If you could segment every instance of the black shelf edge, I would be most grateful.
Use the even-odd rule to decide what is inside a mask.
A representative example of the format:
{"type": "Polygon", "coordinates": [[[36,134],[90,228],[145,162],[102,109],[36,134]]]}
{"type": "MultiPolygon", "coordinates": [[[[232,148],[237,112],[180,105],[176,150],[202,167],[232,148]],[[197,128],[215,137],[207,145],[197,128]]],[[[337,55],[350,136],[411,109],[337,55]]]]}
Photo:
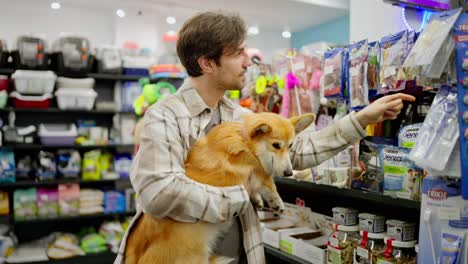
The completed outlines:
{"type": "Polygon", "coordinates": [[[88,77],[96,79],[105,80],[109,80],[128,81],[137,81],[142,78],[149,78],[149,76],[128,75],[111,74],[97,73],[90,73],[89,72],[88,77]]]}
{"type": "Polygon", "coordinates": [[[12,183],[0,183],[0,189],[10,189],[27,188],[31,187],[52,186],[61,184],[65,184],[76,183],[81,185],[90,186],[103,186],[114,183],[119,182],[129,182],[129,179],[120,179],[98,180],[92,180],[70,179],[53,179],[55,180],[35,181],[19,181],[12,183]]]}
{"type": "Polygon", "coordinates": [[[130,111],[110,110],[62,110],[58,108],[20,108],[8,107],[4,109],[0,109],[0,112],[7,112],[28,113],[53,113],[74,114],[101,114],[105,115],[116,114],[122,113],[120,114],[133,114],[135,113],[130,111]]]}
{"type": "Polygon", "coordinates": [[[90,264],[100,264],[113,263],[117,255],[118,254],[116,254],[112,252],[104,252],[102,253],[88,254],[84,256],[75,257],[71,258],[56,260],[51,259],[51,260],[44,261],[30,262],[25,262],[19,264],[79,264],[83,263],[90,264]]]}
{"type": "Polygon", "coordinates": [[[312,183],[313,182],[302,181],[290,178],[280,177],[275,177],[275,181],[276,185],[284,185],[292,187],[297,189],[297,193],[299,194],[303,191],[311,192],[324,193],[329,193],[336,194],[337,198],[354,199],[373,203],[377,203],[381,205],[390,205],[390,206],[408,209],[413,209],[419,212],[421,204],[420,201],[408,200],[409,199],[396,198],[389,196],[383,194],[359,190],[353,189],[339,188],[334,186],[312,183]]]}
{"type": "Polygon", "coordinates": [[[50,146],[46,146],[39,144],[6,144],[0,147],[1,148],[22,149],[26,150],[35,149],[59,149],[63,148],[64,149],[76,149],[80,150],[81,149],[85,150],[92,149],[104,149],[125,148],[133,148],[135,144],[120,144],[98,145],[70,145],[50,146]]]}
{"type": "Polygon", "coordinates": [[[15,72],[15,69],[9,68],[0,68],[0,74],[9,75],[15,72]]]}
{"type": "Polygon", "coordinates": [[[54,222],[75,221],[79,221],[89,219],[93,220],[96,219],[106,219],[120,217],[130,216],[134,216],[136,213],[134,210],[133,212],[111,213],[90,214],[88,215],[81,215],[65,217],[51,218],[38,219],[24,220],[14,220],[14,224],[17,225],[26,225],[47,223],[54,222]]]}
{"type": "Polygon", "coordinates": [[[273,257],[278,260],[284,261],[284,263],[297,264],[311,264],[311,262],[302,259],[298,257],[271,246],[266,244],[264,244],[265,256],[266,254],[268,258],[268,255],[273,257]]]}

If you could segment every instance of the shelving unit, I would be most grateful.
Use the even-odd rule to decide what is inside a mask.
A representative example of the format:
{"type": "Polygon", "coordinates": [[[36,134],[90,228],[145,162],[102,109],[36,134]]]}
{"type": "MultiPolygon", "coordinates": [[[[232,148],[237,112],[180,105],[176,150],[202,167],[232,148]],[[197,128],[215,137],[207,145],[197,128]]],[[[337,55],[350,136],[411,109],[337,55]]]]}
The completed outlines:
{"type": "Polygon", "coordinates": [[[112,264],[116,257],[116,254],[111,252],[105,252],[103,253],[89,254],[89,255],[59,260],[52,260],[33,262],[26,262],[22,264],[75,264],[79,263],[94,264],[112,264]]]}
{"type": "Polygon", "coordinates": [[[27,113],[37,113],[60,114],[78,114],[99,115],[103,115],[124,114],[133,114],[135,113],[129,111],[109,110],[63,110],[56,108],[33,109],[29,108],[20,108],[8,107],[4,109],[0,109],[1,114],[2,113],[6,112],[27,113]]]}
{"type": "Polygon", "coordinates": [[[93,187],[97,187],[106,186],[121,182],[122,183],[129,183],[129,179],[116,179],[88,181],[83,180],[79,179],[53,179],[55,180],[39,181],[20,181],[13,183],[6,183],[0,184],[0,189],[10,189],[8,190],[14,189],[34,187],[41,187],[57,185],[59,184],[74,183],[80,184],[82,186],[93,187]]]}
{"type": "Polygon", "coordinates": [[[66,145],[48,146],[44,146],[40,144],[7,144],[1,147],[8,148],[9,148],[21,150],[31,150],[52,149],[74,149],[81,150],[102,149],[106,149],[127,148],[125,149],[133,148],[134,144],[118,144],[96,145],[66,145]]]}
{"type": "Polygon", "coordinates": [[[62,217],[52,218],[37,219],[25,220],[14,220],[15,226],[22,225],[33,225],[63,222],[68,222],[79,221],[92,220],[113,219],[128,216],[132,216],[136,214],[136,210],[131,212],[111,213],[92,214],[62,217]]]}

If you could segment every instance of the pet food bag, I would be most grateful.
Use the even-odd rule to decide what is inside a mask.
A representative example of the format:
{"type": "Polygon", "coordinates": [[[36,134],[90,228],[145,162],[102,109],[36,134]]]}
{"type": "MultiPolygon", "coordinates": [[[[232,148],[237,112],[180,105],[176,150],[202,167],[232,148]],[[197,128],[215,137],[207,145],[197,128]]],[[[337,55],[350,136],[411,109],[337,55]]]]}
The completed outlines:
{"type": "Polygon", "coordinates": [[[398,74],[403,63],[407,52],[407,31],[402,31],[394,35],[384,36],[380,41],[381,55],[380,81],[381,87],[377,94],[384,94],[390,92],[402,90],[405,88],[406,82],[405,78],[398,74]]]}
{"type": "Polygon", "coordinates": [[[360,109],[369,104],[368,96],[369,98],[369,89],[367,80],[368,58],[368,44],[367,40],[363,40],[349,46],[348,67],[348,73],[347,77],[349,92],[350,107],[352,110],[356,110],[360,109]]]}
{"type": "Polygon", "coordinates": [[[344,63],[346,60],[346,51],[342,48],[336,48],[329,52],[326,52],[324,56],[323,79],[323,88],[325,97],[341,97],[344,95],[345,79],[344,63]]]}
{"type": "Polygon", "coordinates": [[[16,190],[14,193],[14,214],[15,220],[26,220],[35,219],[37,216],[37,193],[36,188],[29,188],[31,189],[16,190]]]}

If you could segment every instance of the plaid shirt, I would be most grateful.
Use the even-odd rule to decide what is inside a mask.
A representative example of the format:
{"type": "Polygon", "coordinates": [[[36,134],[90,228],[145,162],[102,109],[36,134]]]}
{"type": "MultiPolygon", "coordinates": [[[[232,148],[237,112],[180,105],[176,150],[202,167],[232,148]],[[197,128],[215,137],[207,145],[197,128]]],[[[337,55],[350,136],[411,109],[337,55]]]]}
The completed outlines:
{"type": "MultiPolygon", "coordinates": [[[[177,221],[188,222],[204,221],[214,223],[219,223],[240,215],[244,248],[250,264],[265,263],[263,244],[259,222],[255,211],[244,188],[240,186],[218,188],[198,183],[185,175],[184,162],[190,149],[198,139],[204,136],[205,129],[213,114],[196,91],[188,79],[176,94],[159,101],[148,109],[145,115],[141,132],[141,140],[140,147],[133,162],[130,179],[138,197],[137,213],[130,224],[123,238],[118,255],[114,263],[124,263],[125,247],[129,231],[143,212],[157,218],[169,217],[177,221]]],[[[366,136],[365,132],[356,120],[354,112],[339,121],[318,132],[304,131],[295,138],[291,151],[291,157],[294,169],[304,169],[313,167],[330,158],[349,145],[366,136]]],[[[222,122],[239,120],[240,115],[249,111],[234,104],[224,97],[220,102],[220,112],[222,122]]]]}

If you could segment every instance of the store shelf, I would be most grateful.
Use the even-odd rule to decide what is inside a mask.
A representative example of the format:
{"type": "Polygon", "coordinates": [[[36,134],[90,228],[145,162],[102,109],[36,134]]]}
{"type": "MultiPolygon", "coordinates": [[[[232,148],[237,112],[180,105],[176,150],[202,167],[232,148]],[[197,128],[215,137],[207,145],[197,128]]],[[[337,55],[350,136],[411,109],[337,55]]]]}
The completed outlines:
{"type": "Polygon", "coordinates": [[[271,255],[274,259],[274,263],[281,263],[300,264],[308,264],[312,263],[305,260],[304,260],[293,255],[275,248],[268,245],[264,244],[265,254],[267,258],[268,259],[271,255]]]}
{"type": "Polygon", "coordinates": [[[91,145],[87,146],[81,145],[75,145],[53,146],[44,146],[40,144],[5,144],[4,146],[0,147],[1,148],[8,148],[20,150],[31,150],[38,149],[36,150],[47,149],[61,149],[59,148],[70,149],[87,150],[92,149],[105,149],[126,148],[133,148],[135,144],[119,144],[97,145],[91,145]]]}
{"type": "Polygon", "coordinates": [[[105,252],[103,253],[89,254],[89,255],[59,260],[52,260],[33,262],[26,262],[20,264],[109,264],[113,263],[117,255],[115,253],[109,252],[105,252]]]}
{"type": "Polygon", "coordinates": [[[97,73],[90,73],[89,72],[88,77],[93,78],[100,80],[108,80],[127,81],[137,81],[142,78],[149,78],[149,76],[145,76],[129,75],[109,74],[97,73]]]}
{"type": "Polygon", "coordinates": [[[35,181],[20,181],[13,183],[0,183],[0,189],[11,189],[28,188],[33,187],[52,186],[60,184],[77,183],[81,185],[90,186],[104,186],[112,184],[119,182],[128,183],[129,179],[102,180],[97,180],[93,181],[89,180],[87,181],[79,179],[53,179],[55,180],[35,181]]]}
{"type": "Polygon", "coordinates": [[[127,114],[134,114],[134,112],[129,111],[107,110],[63,110],[56,108],[42,108],[44,109],[36,108],[20,108],[8,107],[4,109],[0,109],[0,112],[10,112],[12,111],[18,113],[52,113],[73,114],[94,114],[111,115],[120,113],[127,114]]]}
{"type": "Polygon", "coordinates": [[[7,75],[9,75],[15,72],[15,69],[7,68],[0,68],[0,74],[7,75]]]}
{"type": "Polygon", "coordinates": [[[299,181],[295,179],[282,177],[276,177],[275,180],[276,185],[280,187],[283,186],[293,188],[295,189],[297,194],[310,192],[318,195],[322,193],[336,197],[336,199],[342,199],[353,200],[369,203],[376,203],[382,206],[389,206],[418,211],[420,210],[420,202],[411,200],[391,197],[383,194],[351,189],[345,189],[332,186],[303,181],[299,181]]]}
{"type": "Polygon", "coordinates": [[[77,221],[91,220],[106,219],[110,219],[127,216],[133,216],[137,213],[133,211],[134,212],[112,213],[107,214],[103,213],[99,214],[81,215],[76,216],[64,217],[44,219],[22,220],[16,220],[14,221],[15,225],[35,225],[47,223],[61,222],[59,223],[77,221]]]}

